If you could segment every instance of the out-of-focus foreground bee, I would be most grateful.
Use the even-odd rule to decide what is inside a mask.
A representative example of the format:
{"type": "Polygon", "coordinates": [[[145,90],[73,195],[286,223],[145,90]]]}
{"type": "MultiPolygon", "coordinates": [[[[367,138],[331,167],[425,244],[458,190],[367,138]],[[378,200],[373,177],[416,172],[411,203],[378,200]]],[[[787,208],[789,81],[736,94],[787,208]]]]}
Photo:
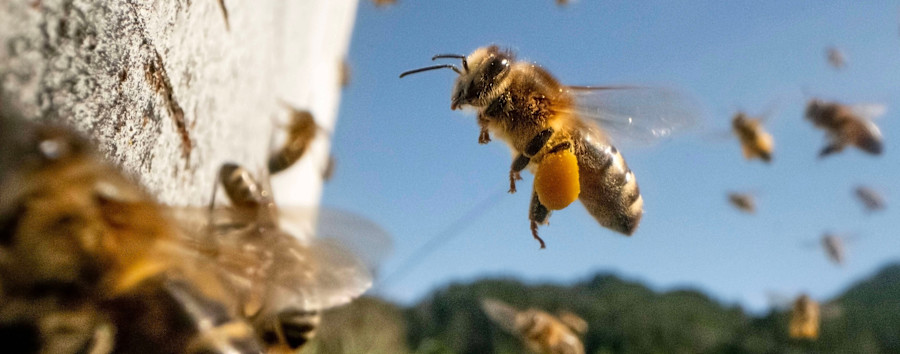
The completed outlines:
{"type": "Polygon", "coordinates": [[[585,354],[584,345],[578,336],[586,333],[587,323],[579,317],[569,312],[559,318],[538,309],[531,309],[520,311],[499,300],[485,299],[481,301],[483,310],[491,320],[506,331],[522,339],[528,348],[535,353],[550,354],[585,354]]]}
{"type": "Polygon", "coordinates": [[[761,118],[750,118],[744,112],[739,112],[732,118],[732,128],[741,145],[744,157],[749,160],[754,158],[758,158],[767,163],[771,161],[774,145],[772,136],[764,130],[761,118]]]}
{"type": "Polygon", "coordinates": [[[858,199],[862,202],[864,206],[867,211],[872,212],[882,210],[886,208],[886,202],[884,198],[880,193],[873,189],[865,186],[858,186],[854,191],[854,193],[858,199]]]}
{"type": "Polygon", "coordinates": [[[796,339],[814,339],[818,338],[820,322],[820,308],[818,303],[807,295],[803,294],[796,299],[793,304],[791,309],[789,321],[789,337],[796,339]]]}
{"type": "MultiPolygon", "coordinates": [[[[281,217],[287,211],[276,208],[267,184],[258,182],[249,171],[235,164],[224,164],[220,170],[219,180],[232,206],[215,206],[209,210],[190,209],[180,211],[178,216],[188,235],[195,235],[195,242],[220,270],[221,280],[229,285],[230,293],[239,305],[241,314],[252,323],[260,339],[271,352],[292,352],[305,344],[314,336],[320,320],[320,311],[347,303],[360,295],[372,285],[372,276],[363,260],[350,252],[333,238],[312,237],[313,211],[304,209],[302,213],[289,214],[292,220],[281,217]],[[208,222],[196,223],[204,213],[209,213],[208,222]],[[307,222],[306,224],[282,225],[282,221],[307,222]],[[286,227],[294,226],[289,234],[286,227]]],[[[368,223],[350,232],[377,232],[368,223]]],[[[345,228],[349,222],[344,218],[341,222],[345,228]]]]}
{"type": "Polygon", "coordinates": [[[804,116],[817,127],[826,131],[829,141],[828,145],[821,150],[819,156],[823,157],[843,150],[846,146],[851,145],[873,155],[881,155],[883,148],[881,130],[870,120],[884,113],[886,109],[884,105],[867,105],[851,106],[833,102],[827,102],[817,99],[809,100],[804,116]]]}
{"type": "Polygon", "coordinates": [[[90,144],[65,128],[29,123],[12,112],[0,112],[0,278],[0,337],[6,351],[26,353],[105,353],[109,352],[210,353],[230,352],[249,353],[262,351],[249,324],[236,316],[227,298],[219,297],[222,287],[189,247],[181,243],[181,237],[160,206],[139,187],[114,168],[98,158],[90,144]]]}
{"type": "Polygon", "coordinates": [[[619,152],[609,141],[605,132],[623,131],[622,136],[632,135],[635,140],[660,138],[668,135],[674,130],[691,124],[694,117],[693,108],[673,91],[626,87],[579,87],[561,85],[549,72],[534,64],[516,60],[511,52],[500,50],[496,45],[477,49],[468,56],[454,54],[436,55],[432,59],[453,58],[462,60],[462,70],[453,65],[439,65],[403,72],[400,77],[432,69],[450,68],[459,74],[451,98],[451,109],[473,106],[478,112],[477,120],[481,130],[478,141],[482,144],[489,143],[491,133],[505,141],[512,150],[514,157],[509,176],[511,193],[516,191],[515,183],[523,169],[529,168],[535,175],[529,215],[533,237],[544,247],[544,242],[538,235],[538,225],[547,223],[552,210],[563,209],[578,198],[601,225],[627,235],[633,234],[639,224],[643,210],[643,201],[634,175],[619,152]]]}
{"type": "Polygon", "coordinates": [[[733,206],[742,211],[751,214],[755,213],[756,207],[755,199],[751,194],[733,192],[728,194],[729,201],[733,206]]]}

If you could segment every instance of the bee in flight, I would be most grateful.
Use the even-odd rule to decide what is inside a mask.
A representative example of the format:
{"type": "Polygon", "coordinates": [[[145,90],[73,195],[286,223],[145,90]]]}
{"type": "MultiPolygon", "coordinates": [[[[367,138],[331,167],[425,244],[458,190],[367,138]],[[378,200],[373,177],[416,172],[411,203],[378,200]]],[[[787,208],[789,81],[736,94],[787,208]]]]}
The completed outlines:
{"type": "Polygon", "coordinates": [[[739,140],[744,157],[749,160],[754,158],[758,158],[767,163],[771,162],[772,154],[774,145],[772,136],[764,130],[762,123],[762,118],[750,118],[743,112],[739,112],[732,118],[732,128],[735,135],[739,140]]]}
{"type": "Polygon", "coordinates": [[[234,312],[227,298],[220,297],[222,284],[214,280],[214,273],[193,265],[202,263],[187,246],[180,242],[181,236],[163,207],[114,167],[101,160],[89,143],[66,128],[29,122],[11,112],[0,112],[0,249],[0,336],[7,351],[24,353],[129,353],[152,352],[215,353],[254,353],[262,350],[250,324],[234,312]]]}
{"type": "Polygon", "coordinates": [[[826,57],[828,62],[834,69],[838,70],[842,69],[847,66],[847,61],[845,56],[843,52],[838,48],[834,46],[826,48],[826,57]]]}
{"type": "Polygon", "coordinates": [[[842,151],[846,146],[854,146],[870,154],[879,155],[883,152],[882,136],[880,130],[871,120],[883,114],[887,109],[882,105],[846,105],[834,102],[827,102],[817,99],[813,99],[808,102],[805,114],[806,118],[812,122],[815,126],[826,131],[829,142],[820,152],[819,158],[842,151]]]}
{"type": "Polygon", "coordinates": [[[883,196],[877,191],[871,188],[864,186],[858,186],[854,191],[855,196],[863,203],[863,205],[868,212],[872,212],[882,210],[886,208],[886,202],[883,196]]]}
{"type": "Polygon", "coordinates": [[[477,121],[481,129],[478,142],[484,145],[491,140],[491,134],[505,141],[510,147],[514,155],[509,175],[510,193],[514,193],[522,170],[529,168],[535,175],[529,214],[531,233],[544,249],[545,244],[538,234],[538,226],[548,222],[551,211],[565,208],[576,199],[580,199],[587,210],[602,226],[627,235],[634,234],[643,214],[643,201],[635,176],[616,147],[611,144],[606,132],[632,137],[632,141],[648,141],[667,136],[673,131],[693,124],[694,110],[689,101],[670,90],[629,87],[586,87],[561,85],[549,72],[534,64],[516,60],[512,52],[500,50],[496,45],[477,49],[468,56],[454,54],[436,55],[431,59],[452,58],[462,60],[462,69],[452,65],[437,65],[404,72],[399,77],[433,69],[450,68],[458,74],[451,97],[451,109],[474,107],[477,112],[477,121]]]}
{"type": "Polygon", "coordinates": [[[506,331],[522,339],[530,350],[536,353],[547,354],[585,354],[584,346],[579,336],[585,334],[587,329],[587,322],[571,312],[565,312],[558,317],[541,310],[532,308],[524,311],[520,311],[501,301],[493,299],[483,299],[482,304],[482,309],[492,321],[506,331]]]}
{"type": "Polygon", "coordinates": [[[728,198],[730,203],[735,207],[741,211],[752,214],[755,213],[756,207],[755,199],[752,194],[742,193],[733,192],[728,194],[728,198]]]}
{"type": "Polygon", "coordinates": [[[820,307],[818,303],[807,295],[803,294],[798,297],[794,302],[790,311],[789,326],[789,337],[796,339],[814,339],[818,338],[820,322],[820,307]]]}

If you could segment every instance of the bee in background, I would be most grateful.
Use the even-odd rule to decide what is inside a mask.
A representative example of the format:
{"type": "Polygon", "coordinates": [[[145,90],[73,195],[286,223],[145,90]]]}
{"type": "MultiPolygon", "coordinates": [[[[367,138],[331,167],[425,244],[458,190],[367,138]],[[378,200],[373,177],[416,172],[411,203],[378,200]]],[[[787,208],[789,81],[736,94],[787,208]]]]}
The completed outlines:
{"type": "Polygon", "coordinates": [[[643,213],[643,201],[635,177],[617,148],[610,143],[606,133],[622,132],[621,136],[633,136],[635,141],[656,139],[667,136],[675,130],[691,125],[695,114],[690,102],[672,91],[630,87],[582,87],[561,85],[549,72],[534,64],[516,60],[511,52],[500,50],[496,45],[477,49],[468,56],[456,54],[435,55],[432,59],[453,58],[461,60],[462,69],[452,65],[437,65],[403,72],[400,77],[429,70],[449,68],[458,74],[451,97],[451,109],[474,107],[477,112],[477,121],[481,129],[477,142],[484,144],[490,142],[492,133],[510,146],[514,156],[509,175],[510,193],[514,193],[522,170],[529,168],[535,176],[529,213],[531,234],[544,249],[545,244],[538,234],[538,226],[548,222],[551,211],[562,209],[578,199],[602,226],[627,235],[634,234],[643,213]]]}
{"type": "Polygon", "coordinates": [[[372,0],[376,7],[385,7],[390,5],[394,5],[396,2],[396,0],[372,0]]]}
{"type": "Polygon", "coordinates": [[[882,210],[886,208],[886,202],[884,198],[880,193],[873,189],[865,186],[858,186],[854,191],[855,196],[863,203],[863,205],[868,212],[873,212],[882,210]]]}
{"type": "MultiPolygon", "coordinates": [[[[372,276],[364,260],[348,250],[333,238],[313,237],[313,210],[280,209],[275,205],[267,184],[260,182],[245,168],[230,163],[222,165],[219,175],[219,182],[231,202],[230,206],[213,206],[209,210],[187,209],[176,212],[186,235],[195,235],[196,239],[187,242],[204,246],[200,249],[211,258],[245,318],[252,323],[260,340],[271,352],[294,352],[314,337],[320,321],[321,311],[348,303],[369,288],[372,283],[372,276]],[[204,213],[208,216],[202,224],[197,222],[204,213]]],[[[380,233],[377,239],[390,241],[385,233],[368,224],[357,222],[357,218],[345,216],[335,228],[341,228],[337,236],[362,237],[357,233],[380,233]]],[[[384,244],[368,244],[368,252],[384,244]]]]}
{"type": "Polygon", "coordinates": [[[728,200],[734,207],[743,212],[754,214],[756,210],[756,206],[755,199],[752,194],[742,193],[733,192],[728,194],[728,200]]]}
{"type": "Polygon", "coordinates": [[[546,354],[585,354],[584,346],[579,336],[586,333],[587,323],[579,317],[569,312],[559,318],[538,309],[531,309],[520,311],[501,301],[492,299],[483,299],[481,308],[492,321],[506,331],[520,338],[532,352],[546,354]]]}
{"type": "Polygon", "coordinates": [[[794,302],[790,311],[789,328],[789,337],[796,339],[806,339],[813,340],[818,338],[820,322],[820,307],[818,303],[805,294],[801,294],[794,302]]]}
{"type": "Polygon", "coordinates": [[[351,81],[352,74],[351,67],[347,59],[345,58],[339,62],[339,84],[342,89],[348,87],[351,81]]]}
{"type": "Polygon", "coordinates": [[[568,5],[570,2],[570,0],[556,0],[556,4],[561,7],[564,6],[568,5]]]}
{"type": "MultiPolygon", "coordinates": [[[[286,137],[284,143],[270,155],[268,162],[268,172],[271,174],[276,174],[281,172],[292,166],[304,156],[309,149],[317,134],[321,132],[326,132],[316,122],[312,113],[306,110],[300,110],[285,104],[289,112],[289,121],[284,127],[286,137]]],[[[323,180],[329,180],[333,173],[334,166],[333,157],[329,157],[329,161],[323,169],[322,174],[323,180]]]]}
{"type": "Polygon", "coordinates": [[[831,261],[837,265],[843,265],[845,261],[845,255],[846,255],[844,243],[842,238],[834,234],[826,233],[821,237],[821,244],[829,259],[831,261]]]}
{"type": "Polygon", "coordinates": [[[180,244],[177,230],[165,215],[163,208],[117,169],[101,160],[88,142],[65,128],[27,122],[13,112],[3,111],[0,115],[0,248],[0,336],[6,349],[15,352],[80,353],[135,352],[229,352],[252,353],[261,350],[249,324],[230,313],[227,304],[215,296],[215,281],[193,282],[213,275],[192,267],[191,252],[180,244]]]}
{"type": "Polygon", "coordinates": [[[846,58],[842,51],[838,48],[834,46],[826,48],[826,57],[828,62],[830,66],[837,70],[843,69],[846,65],[846,58]]]}
{"type": "Polygon", "coordinates": [[[772,136],[764,130],[762,123],[762,118],[751,118],[742,112],[737,112],[732,119],[732,129],[736,137],[739,139],[745,159],[751,160],[755,158],[758,158],[767,163],[771,162],[774,143],[772,136]]]}
{"type": "Polygon", "coordinates": [[[827,102],[817,99],[813,99],[808,102],[805,114],[806,119],[810,120],[815,126],[826,131],[830,143],[820,151],[819,158],[842,151],[846,146],[854,146],[870,154],[881,155],[883,148],[881,130],[870,120],[881,115],[886,111],[886,107],[882,105],[867,105],[851,106],[833,102],[827,102]]]}

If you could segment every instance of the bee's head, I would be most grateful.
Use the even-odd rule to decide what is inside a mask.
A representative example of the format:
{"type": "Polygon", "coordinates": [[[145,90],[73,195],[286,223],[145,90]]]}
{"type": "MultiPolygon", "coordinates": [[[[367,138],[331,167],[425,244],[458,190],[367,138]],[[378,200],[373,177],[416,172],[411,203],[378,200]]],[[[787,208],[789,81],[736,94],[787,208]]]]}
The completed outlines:
{"type": "Polygon", "coordinates": [[[454,87],[451,98],[451,110],[464,105],[470,105],[479,107],[487,105],[497,94],[503,90],[503,80],[509,72],[514,58],[511,52],[500,50],[498,46],[494,45],[477,49],[468,56],[453,54],[436,55],[431,59],[446,58],[462,59],[462,70],[453,65],[437,65],[409,71],[402,73],[400,77],[424,71],[442,68],[450,68],[459,74],[454,87]]]}
{"type": "Polygon", "coordinates": [[[825,109],[826,105],[822,100],[818,99],[810,99],[808,103],[805,111],[805,115],[808,119],[812,119],[821,115],[822,111],[825,109]]]}

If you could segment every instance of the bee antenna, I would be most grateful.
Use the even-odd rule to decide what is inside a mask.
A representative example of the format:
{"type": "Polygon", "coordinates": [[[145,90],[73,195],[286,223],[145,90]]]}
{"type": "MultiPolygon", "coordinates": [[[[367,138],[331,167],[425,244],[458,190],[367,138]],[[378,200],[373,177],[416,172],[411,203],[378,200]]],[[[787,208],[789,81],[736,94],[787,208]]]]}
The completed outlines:
{"type": "Polygon", "coordinates": [[[467,63],[467,59],[466,56],[457,54],[440,54],[432,57],[432,61],[433,61],[440,58],[447,58],[460,59],[462,60],[462,64],[465,71],[468,72],[469,70],[467,63]]]}
{"type": "Polygon", "coordinates": [[[444,68],[449,68],[459,74],[462,74],[460,70],[455,66],[451,64],[447,64],[443,65],[438,65],[421,68],[408,71],[401,73],[399,77],[402,78],[408,75],[426,71],[444,68]]]}

